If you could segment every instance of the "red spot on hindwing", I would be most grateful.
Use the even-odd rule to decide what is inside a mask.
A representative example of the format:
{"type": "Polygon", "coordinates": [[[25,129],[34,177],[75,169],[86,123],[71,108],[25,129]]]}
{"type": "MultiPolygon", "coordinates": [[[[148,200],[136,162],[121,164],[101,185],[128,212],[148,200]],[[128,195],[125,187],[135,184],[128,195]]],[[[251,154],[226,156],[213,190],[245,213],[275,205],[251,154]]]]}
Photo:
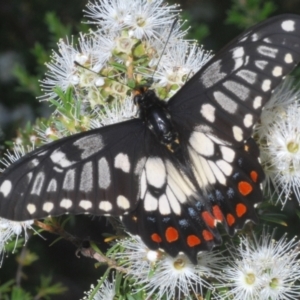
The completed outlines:
{"type": "Polygon", "coordinates": [[[229,226],[231,226],[235,223],[235,219],[233,215],[229,213],[228,215],[227,213],[226,219],[229,226]]]}
{"type": "Polygon", "coordinates": [[[166,238],[166,239],[169,243],[174,242],[178,240],[179,236],[177,229],[176,229],[173,227],[168,227],[166,230],[165,234],[166,238]]]}
{"type": "Polygon", "coordinates": [[[207,230],[203,230],[202,232],[203,238],[204,236],[205,241],[209,241],[213,240],[213,236],[212,233],[207,230]]]}
{"type": "Polygon", "coordinates": [[[212,211],[215,218],[216,219],[219,221],[222,221],[223,219],[223,213],[221,211],[220,207],[218,205],[214,205],[212,208],[212,211]]]}
{"type": "Polygon", "coordinates": [[[215,226],[215,219],[208,211],[205,211],[202,213],[202,217],[204,221],[209,227],[214,228],[215,226]]]}
{"type": "Polygon", "coordinates": [[[156,233],[153,233],[151,236],[151,238],[154,242],[161,243],[162,241],[161,237],[156,233]]]}
{"type": "Polygon", "coordinates": [[[256,183],[258,179],[258,173],[256,171],[252,171],[250,172],[250,176],[252,180],[252,181],[256,183]]]}
{"type": "Polygon", "coordinates": [[[238,203],[236,206],[236,213],[238,217],[242,217],[246,212],[247,211],[247,207],[243,204],[242,203],[238,203]]]}
{"type": "Polygon", "coordinates": [[[252,192],[253,188],[248,182],[244,181],[240,181],[238,184],[238,189],[240,193],[244,196],[246,196],[252,192]]]}
{"type": "Polygon", "coordinates": [[[193,235],[189,235],[187,238],[187,243],[189,247],[193,247],[198,245],[201,244],[201,241],[197,236],[193,235]]]}

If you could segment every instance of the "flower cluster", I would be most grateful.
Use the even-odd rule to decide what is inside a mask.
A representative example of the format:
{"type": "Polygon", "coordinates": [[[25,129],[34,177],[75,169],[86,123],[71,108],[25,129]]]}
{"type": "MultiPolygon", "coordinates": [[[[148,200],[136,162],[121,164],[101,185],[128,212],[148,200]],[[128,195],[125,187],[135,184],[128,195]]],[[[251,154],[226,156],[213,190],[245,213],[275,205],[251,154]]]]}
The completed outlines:
{"type": "Polygon", "coordinates": [[[260,124],[256,128],[255,136],[257,136],[261,151],[260,157],[267,179],[265,182],[267,193],[272,194],[273,186],[277,194],[277,198],[284,206],[287,200],[292,196],[296,198],[300,204],[300,111],[300,91],[293,86],[294,83],[292,79],[287,79],[274,93],[271,99],[266,105],[262,113],[260,124]]]}
{"type": "Polygon", "coordinates": [[[278,241],[273,240],[274,232],[271,234],[264,230],[258,240],[255,235],[240,238],[240,246],[228,247],[231,257],[224,266],[224,282],[221,286],[227,286],[230,290],[220,295],[220,299],[227,299],[232,297],[237,300],[261,300],[270,299],[274,300],[281,299],[297,299],[300,295],[300,285],[295,283],[300,280],[299,257],[299,242],[295,239],[288,240],[285,235],[278,241]]]}

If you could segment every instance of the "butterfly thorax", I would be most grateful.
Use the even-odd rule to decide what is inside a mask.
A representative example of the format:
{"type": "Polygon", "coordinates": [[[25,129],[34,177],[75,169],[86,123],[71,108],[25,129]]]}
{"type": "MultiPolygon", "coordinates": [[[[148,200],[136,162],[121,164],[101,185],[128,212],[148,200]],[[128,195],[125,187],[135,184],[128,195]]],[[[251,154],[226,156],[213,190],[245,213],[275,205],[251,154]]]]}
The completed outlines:
{"type": "Polygon", "coordinates": [[[179,145],[178,133],[172,121],[171,116],[167,108],[166,103],[158,98],[153,90],[146,90],[139,93],[135,95],[134,99],[134,103],[138,106],[139,110],[139,116],[144,122],[160,143],[166,146],[169,151],[174,152],[178,151],[179,145]]]}

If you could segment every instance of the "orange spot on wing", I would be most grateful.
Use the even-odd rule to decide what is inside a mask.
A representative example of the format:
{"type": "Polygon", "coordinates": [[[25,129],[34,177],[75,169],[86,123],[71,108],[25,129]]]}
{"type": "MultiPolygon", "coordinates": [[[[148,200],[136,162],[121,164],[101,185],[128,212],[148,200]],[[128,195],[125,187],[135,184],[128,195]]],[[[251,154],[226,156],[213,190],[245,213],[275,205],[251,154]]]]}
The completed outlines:
{"type": "Polygon", "coordinates": [[[213,240],[213,236],[212,233],[207,230],[203,230],[202,233],[203,236],[206,241],[208,241],[213,240]]]}
{"type": "Polygon", "coordinates": [[[247,208],[244,204],[240,203],[236,205],[236,213],[238,217],[241,217],[246,213],[247,209],[247,208]]]}
{"type": "Polygon", "coordinates": [[[235,219],[233,215],[231,214],[227,214],[226,219],[229,226],[231,226],[235,223],[235,219]]]}
{"type": "Polygon", "coordinates": [[[209,227],[214,228],[215,226],[215,219],[208,211],[204,211],[202,214],[202,217],[205,222],[209,227]]]}
{"type": "Polygon", "coordinates": [[[219,206],[218,205],[214,205],[212,209],[213,214],[216,220],[217,219],[218,221],[222,221],[223,219],[223,215],[221,211],[219,206]]]}
{"type": "Polygon", "coordinates": [[[178,240],[179,235],[177,230],[173,227],[168,227],[165,233],[166,239],[169,243],[174,242],[174,241],[178,240]]]}
{"type": "Polygon", "coordinates": [[[193,247],[200,244],[201,242],[201,241],[197,236],[193,235],[189,235],[187,238],[187,242],[188,246],[193,247]]]}
{"type": "Polygon", "coordinates": [[[253,189],[251,185],[252,184],[248,184],[250,183],[244,181],[240,181],[238,184],[238,188],[240,193],[244,196],[245,196],[251,193],[253,189]]]}
{"type": "Polygon", "coordinates": [[[253,181],[253,182],[257,182],[258,177],[258,173],[255,171],[251,171],[250,174],[250,176],[253,181]]]}
{"type": "Polygon", "coordinates": [[[161,237],[156,233],[153,233],[151,236],[151,238],[154,242],[161,243],[162,241],[161,237]]]}

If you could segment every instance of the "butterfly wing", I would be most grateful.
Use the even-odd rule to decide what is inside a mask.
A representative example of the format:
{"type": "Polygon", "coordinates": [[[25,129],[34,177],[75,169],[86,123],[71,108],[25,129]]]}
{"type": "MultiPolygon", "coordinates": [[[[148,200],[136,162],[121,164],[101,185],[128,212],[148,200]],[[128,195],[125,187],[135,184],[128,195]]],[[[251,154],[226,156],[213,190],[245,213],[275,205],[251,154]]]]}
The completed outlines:
{"type": "Polygon", "coordinates": [[[173,96],[168,103],[169,110],[179,134],[179,140],[188,158],[188,163],[197,182],[193,189],[198,191],[185,197],[181,195],[183,190],[182,177],[178,177],[173,169],[169,168],[168,178],[173,177],[179,179],[169,185],[172,193],[166,191],[163,196],[170,210],[164,213],[160,206],[160,197],[156,209],[147,209],[144,198],[139,201],[137,210],[123,217],[123,221],[130,231],[141,236],[146,244],[152,249],[161,248],[174,256],[181,252],[186,253],[194,263],[198,251],[209,249],[220,242],[221,238],[216,228],[216,223],[221,222],[229,234],[233,234],[236,229],[242,228],[247,220],[257,221],[253,205],[262,201],[262,194],[260,185],[264,178],[264,173],[258,161],[259,149],[251,136],[254,125],[259,118],[264,105],[270,98],[273,91],[280,83],[286,74],[293,70],[300,59],[300,16],[292,15],[282,15],[270,19],[255,26],[239,36],[222,49],[173,96]]]}
{"type": "Polygon", "coordinates": [[[76,214],[85,213],[97,215],[103,214],[114,215],[121,215],[136,207],[140,186],[139,181],[140,175],[139,168],[143,167],[145,152],[144,146],[145,128],[141,120],[137,119],[73,135],[43,146],[27,154],[5,170],[0,179],[0,212],[2,217],[14,220],[26,220],[70,213],[76,214]]]}

